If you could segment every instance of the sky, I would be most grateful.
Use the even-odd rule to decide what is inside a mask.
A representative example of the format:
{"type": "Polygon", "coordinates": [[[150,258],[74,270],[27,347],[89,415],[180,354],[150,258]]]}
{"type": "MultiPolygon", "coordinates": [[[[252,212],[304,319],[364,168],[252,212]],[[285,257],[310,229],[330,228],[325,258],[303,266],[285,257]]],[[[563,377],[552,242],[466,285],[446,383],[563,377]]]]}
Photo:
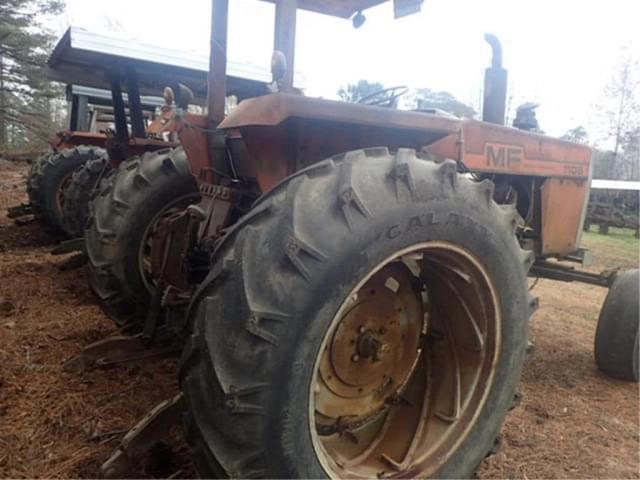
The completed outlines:
{"type": "MultiPolygon", "coordinates": [[[[425,0],[421,13],[394,21],[390,2],[366,11],[367,22],[359,29],[354,29],[350,21],[308,12],[299,12],[295,69],[307,95],[335,98],[339,87],[363,79],[380,82],[386,86],[402,85],[448,91],[476,109],[480,109],[484,68],[490,64],[491,52],[483,38],[484,32],[492,32],[502,40],[504,54],[504,65],[509,71],[509,103],[512,109],[527,101],[539,102],[538,117],[542,128],[549,134],[558,136],[579,125],[585,126],[593,141],[605,140],[599,105],[606,100],[602,91],[625,53],[640,58],[640,0],[425,0]]],[[[66,24],[163,47],[207,54],[211,0],[67,0],[66,24]]],[[[232,61],[250,63],[268,69],[273,46],[273,5],[259,0],[230,0],[229,57],[232,61]]]]}

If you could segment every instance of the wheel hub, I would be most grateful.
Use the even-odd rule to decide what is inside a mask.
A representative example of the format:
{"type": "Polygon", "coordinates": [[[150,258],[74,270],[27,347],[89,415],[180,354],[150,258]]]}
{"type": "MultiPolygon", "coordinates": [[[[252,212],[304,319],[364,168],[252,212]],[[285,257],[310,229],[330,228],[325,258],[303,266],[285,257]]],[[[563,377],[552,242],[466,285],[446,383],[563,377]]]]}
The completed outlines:
{"type": "Polygon", "coordinates": [[[319,392],[321,400],[318,411],[329,418],[345,417],[345,412],[355,420],[375,414],[402,387],[413,370],[423,319],[422,305],[419,292],[412,285],[409,272],[403,265],[395,264],[385,268],[371,279],[352,302],[348,311],[338,326],[321,359],[319,380],[316,388],[319,392]]]}

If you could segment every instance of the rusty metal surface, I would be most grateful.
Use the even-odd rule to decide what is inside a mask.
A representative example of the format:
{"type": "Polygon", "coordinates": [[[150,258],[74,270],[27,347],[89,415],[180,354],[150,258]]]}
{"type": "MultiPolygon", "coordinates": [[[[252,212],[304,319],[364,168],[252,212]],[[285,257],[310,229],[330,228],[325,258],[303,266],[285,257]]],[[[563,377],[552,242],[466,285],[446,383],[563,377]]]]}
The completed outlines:
{"type": "Polygon", "coordinates": [[[316,364],[316,373],[311,385],[311,407],[315,413],[311,427],[314,447],[324,470],[333,478],[423,478],[434,474],[447,460],[478,419],[495,372],[501,320],[494,287],[481,263],[467,252],[447,243],[433,242],[407,249],[377,268],[367,282],[347,296],[323,341],[316,364]]]}
{"type": "Polygon", "coordinates": [[[200,246],[211,249],[212,250],[215,244],[223,235],[223,229],[229,226],[230,216],[234,205],[237,200],[237,196],[232,189],[219,185],[200,183],[200,189],[203,199],[199,206],[202,212],[202,220],[199,225],[197,236],[200,246]]]}
{"type": "Polygon", "coordinates": [[[506,127],[496,126],[471,121],[465,123],[463,128],[464,154],[463,161],[471,170],[526,175],[570,177],[584,179],[588,178],[592,150],[588,147],[532,133],[524,132],[506,127]]]}
{"type": "Polygon", "coordinates": [[[101,133],[74,131],[63,131],[57,133],[50,138],[49,143],[54,150],[69,148],[79,145],[86,145],[103,146],[105,143],[107,138],[105,134],[101,133]]]}
{"type": "Polygon", "coordinates": [[[191,234],[191,217],[184,211],[172,211],[167,216],[162,218],[155,229],[149,243],[148,251],[149,259],[149,268],[147,274],[152,282],[156,285],[156,292],[161,284],[170,284],[182,290],[189,290],[189,284],[186,277],[185,261],[188,249],[191,245],[189,241],[191,234]]]}
{"type": "Polygon", "coordinates": [[[346,124],[355,124],[364,126],[392,128],[419,131],[439,132],[444,135],[459,131],[461,120],[410,111],[405,111],[302,96],[288,93],[275,93],[242,101],[225,119],[220,125],[221,129],[237,128],[248,126],[277,126],[290,118],[306,118],[318,120],[326,120],[346,124]]]}
{"type": "Polygon", "coordinates": [[[79,374],[92,367],[107,367],[112,365],[139,361],[176,355],[180,353],[181,347],[175,344],[153,348],[148,348],[141,340],[140,336],[114,336],[102,339],[85,347],[80,354],[66,361],[63,365],[64,371],[79,374]]]}
{"type": "MultiPolygon", "coordinates": [[[[248,176],[255,176],[262,191],[267,191],[288,175],[315,162],[346,151],[373,146],[406,147],[425,150],[441,158],[453,158],[464,163],[471,171],[522,176],[587,178],[590,166],[591,150],[587,147],[507,127],[469,120],[465,121],[415,112],[406,112],[330,101],[285,94],[275,94],[243,102],[223,123],[222,127],[239,127],[249,151],[249,158],[242,163],[242,171],[248,176]]],[[[566,231],[576,232],[581,218],[579,210],[574,217],[564,219],[566,231]]],[[[547,229],[546,238],[552,238],[557,233],[547,229]]],[[[573,237],[572,245],[577,244],[577,236],[573,237]]]]}
{"type": "Polygon", "coordinates": [[[401,264],[391,264],[378,273],[362,288],[338,326],[320,362],[320,377],[322,385],[316,399],[316,409],[325,416],[332,418],[345,417],[342,426],[357,422],[374,414],[383,408],[388,397],[405,383],[415,367],[415,357],[418,349],[424,314],[419,292],[411,281],[412,277],[407,267],[401,264]],[[392,277],[395,292],[384,284],[392,277]]]}
{"type": "Polygon", "coordinates": [[[150,293],[158,290],[162,291],[165,282],[183,290],[189,290],[189,284],[186,278],[186,271],[185,264],[188,251],[191,246],[190,235],[198,229],[193,226],[187,208],[201,199],[199,193],[194,193],[175,198],[163,208],[147,227],[139,252],[139,269],[143,282],[150,293]]]}
{"type": "Polygon", "coordinates": [[[589,189],[588,180],[582,180],[551,178],[544,183],[541,190],[541,220],[542,224],[541,237],[541,246],[543,255],[559,254],[564,255],[575,252],[579,246],[578,243],[581,232],[581,223],[584,207],[588,199],[589,189]]]}
{"type": "Polygon", "coordinates": [[[226,73],[227,65],[227,42],[228,12],[229,0],[212,0],[210,46],[207,101],[209,121],[209,125],[212,129],[224,119],[227,88],[227,77],[226,73]]]}
{"type": "MultiPolygon", "coordinates": [[[[344,126],[381,127],[391,130],[402,130],[431,135],[428,150],[444,158],[452,158],[463,161],[467,167],[475,171],[512,174],[588,178],[591,151],[589,147],[511,128],[472,120],[462,120],[419,112],[405,111],[312,98],[283,93],[277,93],[243,101],[221,124],[219,128],[280,127],[289,119],[323,120],[344,126]],[[464,145],[461,159],[459,145],[464,145]]],[[[381,142],[371,145],[385,145],[381,142]]]]}
{"type": "MultiPolygon", "coordinates": [[[[80,145],[88,145],[106,148],[108,140],[107,135],[100,133],[73,131],[63,131],[55,134],[49,142],[54,150],[60,150],[69,148],[73,148],[80,145]]],[[[162,140],[151,138],[130,138],[127,144],[127,153],[131,156],[136,155],[140,155],[145,152],[152,151],[179,146],[179,142],[167,142],[162,140]]]]}
{"type": "Polygon", "coordinates": [[[206,116],[188,113],[184,118],[178,131],[178,136],[187,156],[192,173],[196,178],[209,183],[215,183],[216,176],[212,170],[212,158],[207,133],[209,129],[209,120],[206,116]]]}
{"type": "Polygon", "coordinates": [[[107,461],[100,468],[101,473],[104,478],[128,478],[135,470],[136,461],[151,449],[163,437],[168,434],[173,427],[179,424],[184,410],[183,395],[180,393],[172,398],[162,402],[151,410],[124,436],[118,447],[107,461]]]}

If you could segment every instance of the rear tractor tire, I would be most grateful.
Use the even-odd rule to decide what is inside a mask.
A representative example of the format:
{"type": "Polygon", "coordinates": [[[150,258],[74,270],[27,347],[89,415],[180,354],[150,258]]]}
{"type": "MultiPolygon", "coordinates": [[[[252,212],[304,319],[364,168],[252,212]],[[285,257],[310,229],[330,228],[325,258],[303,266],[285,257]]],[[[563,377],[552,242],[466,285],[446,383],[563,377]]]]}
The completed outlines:
{"type": "Polygon", "coordinates": [[[120,326],[128,324],[141,329],[155,286],[150,276],[150,264],[149,255],[154,233],[159,221],[165,216],[199,201],[200,196],[197,184],[191,173],[185,152],[181,147],[145,153],[142,157],[131,159],[121,164],[111,181],[103,182],[100,191],[91,202],[91,214],[85,232],[85,245],[89,266],[89,283],[100,299],[103,310],[120,326]]]}
{"type": "Polygon", "coordinates": [[[112,168],[107,156],[91,159],[75,171],[67,188],[64,195],[63,216],[66,231],[73,238],[82,237],[89,217],[90,208],[89,204],[94,195],[101,179],[105,178],[112,168]]]}
{"type": "Polygon", "coordinates": [[[439,163],[419,159],[413,150],[401,149],[393,155],[383,147],[352,152],[321,162],[293,175],[258,201],[218,248],[212,269],[190,307],[193,329],[181,361],[181,383],[187,406],[185,421],[201,477],[224,475],[241,478],[400,477],[468,478],[485,456],[493,451],[505,416],[513,403],[527,347],[527,323],[534,301],[528,296],[526,274],[533,257],[521,250],[514,234],[520,219],[514,207],[495,204],[491,181],[475,182],[457,172],[455,161],[439,163]]]}
{"type": "Polygon", "coordinates": [[[36,218],[54,234],[70,236],[63,218],[64,194],[75,170],[90,160],[107,156],[105,150],[97,147],[87,146],[80,146],[70,149],[66,149],[41,157],[32,170],[28,183],[28,190],[36,218]]]}
{"type": "Polygon", "coordinates": [[[623,380],[635,382],[639,382],[640,328],[640,312],[639,301],[640,279],[640,270],[634,269],[625,271],[619,274],[613,283],[608,293],[600,313],[595,338],[595,359],[599,369],[608,376],[623,380]]]}

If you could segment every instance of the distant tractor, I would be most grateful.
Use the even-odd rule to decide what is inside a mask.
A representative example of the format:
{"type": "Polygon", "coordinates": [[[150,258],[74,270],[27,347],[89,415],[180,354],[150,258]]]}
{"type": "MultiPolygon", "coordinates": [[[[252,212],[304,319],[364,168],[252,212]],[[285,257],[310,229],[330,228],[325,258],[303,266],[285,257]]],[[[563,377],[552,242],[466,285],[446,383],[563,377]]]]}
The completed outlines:
{"type": "MultiPolygon", "coordinates": [[[[405,477],[468,478],[484,457],[498,449],[500,428],[509,409],[517,403],[519,382],[527,347],[528,320],[538,305],[528,288],[527,275],[570,281],[582,281],[611,288],[600,317],[596,345],[596,362],[605,373],[629,380],[638,380],[638,271],[606,275],[577,271],[553,260],[581,261],[580,238],[588,194],[592,151],[588,147],[504,126],[507,76],[498,39],[486,36],[493,50],[492,66],[486,70],[483,122],[440,113],[395,110],[402,87],[382,90],[359,105],[306,97],[294,89],[295,28],[298,8],[363,22],[363,11],[386,0],[276,0],[272,92],[249,98],[227,113],[227,36],[229,0],[213,0],[212,29],[207,116],[188,113],[185,100],[166,106],[176,111],[167,127],[177,131],[182,147],[148,154],[148,170],[134,162],[92,201],[94,210],[85,238],[93,288],[103,294],[104,306],[138,335],[101,340],[67,365],[81,367],[99,360],[102,365],[182,351],[179,380],[183,394],[159,406],[133,430],[103,469],[106,476],[120,476],[152,432],[155,437],[173,419],[182,417],[202,477],[405,477]],[[183,177],[175,174],[177,162],[186,162],[198,184],[199,199],[179,188],[183,177]]],[[[420,10],[421,0],[394,0],[397,18],[420,10]]]]}
{"type": "MultiPolygon", "coordinates": [[[[49,59],[49,76],[52,80],[75,85],[69,88],[70,114],[70,130],[56,133],[50,141],[52,151],[33,162],[28,181],[29,204],[9,209],[11,218],[33,213],[52,233],[72,238],[83,236],[89,214],[89,201],[100,181],[127,159],[140,157],[147,153],[179,146],[169,125],[173,111],[168,108],[156,113],[164,104],[173,102],[174,90],[160,86],[167,84],[173,86],[178,97],[182,89],[177,87],[182,81],[195,87],[196,99],[191,92],[188,100],[201,102],[206,93],[206,72],[199,67],[198,59],[184,61],[182,53],[97,34],[76,28],[70,28],[60,39],[49,59]],[[157,96],[164,93],[164,101],[157,96]]],[[[234,65],[234,71],[229,78],[227,93],[239,99],[266,92],[265,83],[254,78],[264,78],[259,69],[248,70],[241,65],[234,65]]],[[[191,177],[186,161],[177,167],[186,175],[190,191],[197,196],[197,186],[191,177]]]]}
{"type": "Polygon", "coordinates": [[[607,180],[595,180],[591,181],[591,189],[585,222],[584,229],[588,231],[592,225],[597,225],[599,233],[608,235],[610,227],[631,229],[635,231],[636,239],[639,235],[639,228],[640,182],[607,180]]]}
{"type": "Polygon", "coordinates": [[[128,157],[150,151],[178,146],[176,142],[167,141],[159,132],[160,128],[149,122],[153,120],[156,105],[142,104],[139,97],[137,102],[133,100],[136,92],[133,82],[129,82],[131,106],[125,101],[119,81],[114,80],[111,92],[111,105],[107,108],[94,108],[102,93],[72,86],[68,88],[71,106],[69,130],[56,133],[50,140],[51,151],[33,161],[26,185],[30,204],[11,209],[9,215],[13,218],[32,213],[52,233],[73,238],[82,235],[88,214],[89,199],[98,181],[128,157]],[[141,123],[141,128],[128,132],[135,122],[141,123]],[[98,131],[100,125],[104,125],[104,130],[98,131]],[[115,129],[110,128],[111,123],[115,125],[115,129]]]}

